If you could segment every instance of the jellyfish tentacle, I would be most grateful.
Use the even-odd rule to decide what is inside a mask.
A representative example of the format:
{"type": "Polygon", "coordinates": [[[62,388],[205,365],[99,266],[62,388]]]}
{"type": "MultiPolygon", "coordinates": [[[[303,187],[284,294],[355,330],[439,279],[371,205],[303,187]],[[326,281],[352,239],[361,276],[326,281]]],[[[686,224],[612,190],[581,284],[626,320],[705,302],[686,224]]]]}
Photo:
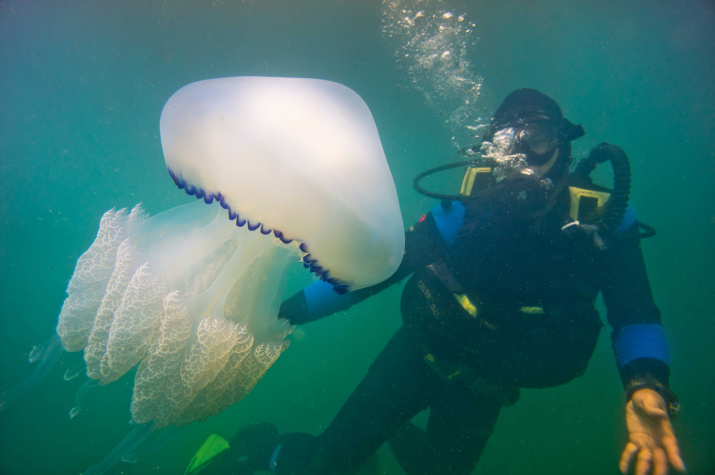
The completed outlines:
{"type": "Polygon", "coordinates": [[[12,406],[25,394],[43,381],[56,365],[64,352],[59,335],[56,334],[51,337],[43,344],[44,350],[33,372],[23,381],[17,385],[0,393],[0,412],[6,411],[12,406]]]}
{"type": "Polygon", "coordinates": [[[85,365],[81,364],[77,364],[70,368],[65,371],[63,378],[66,381],[70,381],[76,378],[85,371],[85,365]]]}
{"type": "Polygon", "coordinates": [[[139,424],[135,425],[134,429],[117,444],[104,459],[97,464],[89,467],[81,475],[100,475],[105,473],[113,466],[121,461],[128,454],[135,452],[139,446],[147,440],[156,429],[153,423],[148,423],[144,424],[139,424]]]}
{"type": "Polygon", "coordinates": [[[69,418],[72,419],[80,414],[84,406],[87,395],[96,387],[100,384],[98,380],[88,379],[83,384],[77,392],[75,396],[75,404],[73,408],[69,411],[69,418]]]}
{"type": "Polygon", "coordinates": [[[133,450],[122,457],[121,461],[128,463],[137,463],[149,455],[154,453],[161,449],[176,436],[180,428],[174,426],[159,430],[155,430],[151,436],[143,443],[138,446],[133,450]]]}
{"type": "Polygon", "coordinates": [[[28,355],[28,363],[34,363],[39,360],[42,356],[50,340],[49,339],[39,345],[35,345],[31,350],[28,355]]]}

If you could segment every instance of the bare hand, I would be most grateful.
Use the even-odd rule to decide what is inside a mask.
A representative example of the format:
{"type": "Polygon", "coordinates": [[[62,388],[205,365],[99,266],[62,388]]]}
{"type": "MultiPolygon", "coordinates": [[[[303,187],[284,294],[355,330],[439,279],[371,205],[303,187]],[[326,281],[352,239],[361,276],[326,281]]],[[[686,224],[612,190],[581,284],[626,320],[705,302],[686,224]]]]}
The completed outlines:
{"type": "Polygon", "coordinates": [[[653,475],[666,475],[670,465],[679,472],[686,472],[686,468],[680,455],[679,446],[666,410],[665,400],[656,392],[647,388],[636,390],[626,407],[626,421],[630,440],[623,451],[619,465],[621,472],[626,474],[636,456],[635,475],[646,475],[652,471],[653,475]]]}

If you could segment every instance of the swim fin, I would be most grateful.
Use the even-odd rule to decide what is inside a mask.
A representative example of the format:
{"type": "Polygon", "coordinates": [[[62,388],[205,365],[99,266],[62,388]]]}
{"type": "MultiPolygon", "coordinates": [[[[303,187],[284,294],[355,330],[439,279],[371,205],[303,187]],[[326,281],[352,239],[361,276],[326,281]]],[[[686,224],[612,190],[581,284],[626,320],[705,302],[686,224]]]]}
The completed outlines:
{"type": "Polygon", "coordinates": [[[220,454],[229,448],[229,442],[222,437],[216,434],[210,434],[192,458],[183,475],[194,475],[198,474],[211,465],[217,460],[216,456],[220,454]]]}

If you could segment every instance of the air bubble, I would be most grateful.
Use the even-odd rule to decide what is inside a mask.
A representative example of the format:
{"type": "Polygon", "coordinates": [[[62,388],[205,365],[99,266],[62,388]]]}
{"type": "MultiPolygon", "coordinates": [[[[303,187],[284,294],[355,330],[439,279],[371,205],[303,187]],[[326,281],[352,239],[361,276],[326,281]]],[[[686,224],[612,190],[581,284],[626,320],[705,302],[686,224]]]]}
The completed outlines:
{"type": "Polygon", "coordinates": [[[416,0],[383,0],[383,31],[388,39],[395,42],[398,70],[405,72],[404,82],[423,94],[428,104],[439,114],[444,117],[456,147],[460,149],[472,146],[475,142],[474,130],[489,120],[481,118],[485,113],[479,106],[482,79],[473,69],[469,56],[470,51],[478,39],[475,33],[475,24],[469,21],[468,14],[451,12],[445,4],[449,1],[431,2],[416,0]]]}

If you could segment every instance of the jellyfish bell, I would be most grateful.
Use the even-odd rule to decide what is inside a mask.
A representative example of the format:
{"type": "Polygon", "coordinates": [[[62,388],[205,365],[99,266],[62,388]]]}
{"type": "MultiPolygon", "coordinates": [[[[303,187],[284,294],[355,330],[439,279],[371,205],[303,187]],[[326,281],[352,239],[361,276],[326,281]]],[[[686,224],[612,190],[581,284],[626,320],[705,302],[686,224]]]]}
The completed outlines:
{"type": "Polygon", "coordinates": [[[216,199],[234,215],[238,224],[246,223],[287,240],[298,240],[309,255],[305,261],[321,269],[324,280],[353,290],[380,282],[390,276],[400,263],[404,241],[402,223],[395,189],[374,121],[367,106],[357,94],[345,86],[329,81],[309,79],[247,77],[233,77],[196,82],[180,89],[167,102],[161,117],[161,136],[167,167],[178,186],[207,200],[216,199]]]}

